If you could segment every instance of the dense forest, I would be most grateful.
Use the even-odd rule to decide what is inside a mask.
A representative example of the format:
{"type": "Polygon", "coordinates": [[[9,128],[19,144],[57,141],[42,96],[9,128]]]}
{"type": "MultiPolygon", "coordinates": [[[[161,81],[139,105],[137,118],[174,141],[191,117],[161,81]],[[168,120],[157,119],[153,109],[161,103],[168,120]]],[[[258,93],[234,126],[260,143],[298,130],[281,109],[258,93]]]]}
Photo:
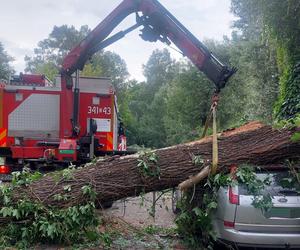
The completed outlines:
{"type": "MultiPolygon", "coordinates": [[[[218,113],[219,130],[237,126],[250,120],[260,120],[267,123],[295,118],[300,112],[300,0],[272,0],[231,0],[231,11],[237,17],[233,24],[233,31],[230,38],[226,37],[221,41],[208,40],[203,43],[226,63],[237,67],[238,71],[229,84],[222,92],[218,113]]],[[[117,91],[120,113],[127,128],[126,132],[130,144],[154,148],[162,147],[199,138],[210,106],[210,97],[213,91],[213,84],[187,60],[183,58],[179,61],[172,58],[168,49],[154,51],[143,67],[143,72],[146,80],[142,82],[134,81],[134,75],[130,77],[124,60],[118,55],[107,50],[97,53],[81,72],[83,76],[110,76],[117,91]]],[[[39,42],[32,57],[25,56],[26,66],[25,72],[43,73],[53,80],[58,71],[64,55],[90,31],[89,27],[83,25],[78,31],[72,26],[55,26],[47,38],[39,42]]],[[[0,42],[0,79],[5,79],[14,71],[9,64],[13,59],[7,54],[0,42]]]]}

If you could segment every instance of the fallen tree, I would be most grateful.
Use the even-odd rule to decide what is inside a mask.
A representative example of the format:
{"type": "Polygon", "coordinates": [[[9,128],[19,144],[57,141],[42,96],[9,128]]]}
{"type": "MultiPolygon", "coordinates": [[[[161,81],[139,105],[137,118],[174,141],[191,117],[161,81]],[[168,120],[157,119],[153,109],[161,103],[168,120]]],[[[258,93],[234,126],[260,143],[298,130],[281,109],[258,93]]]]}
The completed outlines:
{"type": "MultiPolygon", "coordinates": [[[[14,190],[12,199],[17,200],[27,197],[31,200],[36,201],[44,205],[62,208],[85,203],[86,197],[83,191],[83,187],[89,186],[95,193],[97,201],[102,202],[112,201],[132,196],[136,196],[142,193],[162,190],[176,186],[190,177],[196,175],[202,169],[211,164],[212,154],[212,137],[206,137],[206,138],[193,142],[156,150],[148,153],[119,157],[116,156],[98,160],[80,169],[62,173],[49,174],[25,187],[14,190]],[[65,195],[66,199],[56,199],[60,195],[65,195]]],[[[297,129],[290,130],[286,129],[277,130],[257,122],[253,122],[236,129],[226,131],[218,135],[219,147],[219,170],[224,170],[232,164],[240,164],[245,163],[259,165],[264,165],[273,164],[289,158],[300,158],[300,142],[292,142],[291,138],[297,129]]]]}

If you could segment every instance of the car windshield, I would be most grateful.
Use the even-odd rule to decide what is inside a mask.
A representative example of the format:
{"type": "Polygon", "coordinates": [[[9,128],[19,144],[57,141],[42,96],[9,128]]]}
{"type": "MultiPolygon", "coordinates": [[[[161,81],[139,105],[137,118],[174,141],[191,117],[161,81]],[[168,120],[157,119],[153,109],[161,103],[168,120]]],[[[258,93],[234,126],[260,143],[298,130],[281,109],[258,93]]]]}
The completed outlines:
{"type": "MultiPolygon", "coordinates": [[[[300,196],[300,184],[295,175],[291,173],[288,171],[280,171],[276,172],[268,172],[270,173],[263,172],[259,172],[256,174],[259,179],[263,181],[267,179],[269,180],[270,185],[265,185],[265,188],[262,194],[269,194],[273,196],[278,196],[282,195],[287,196],[300,196]]],[[[249,195],[247,188],[244,184],[240,184],[242,185],[239,185],[239,194],[242,195],[249,195]]]]}

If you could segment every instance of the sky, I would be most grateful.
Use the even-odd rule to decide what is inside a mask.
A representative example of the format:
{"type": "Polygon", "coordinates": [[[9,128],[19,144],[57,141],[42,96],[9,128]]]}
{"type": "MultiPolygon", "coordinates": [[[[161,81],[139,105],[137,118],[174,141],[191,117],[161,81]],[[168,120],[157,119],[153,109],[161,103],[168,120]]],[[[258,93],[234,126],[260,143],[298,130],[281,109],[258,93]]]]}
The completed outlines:
{"type": "MultiPolygon", "coordinates": [[[[104,19],[122,0],[25,0],[2,0],[1,6],[0,25],[0,39],[9,55],[13,56],[15,60],[12,65],[17,72],[23,72],[25,67],[24,57],[32,55],[34,49],[39,41],[47,38],[54,25],[60,26],[64,24],[73,25],[77,28],[86,24],[91,28],[93,28],[104,19]]],[[[160,0],[161,3],[201,41],[205,39],[211,39],[222,40],[224,35],[230,36],[231,32],[231,25],[234,17],[230,12],[230,0],[160,0]]],[[[167,46],[160,43],[151,43],[143,41],[138,35],[139,31],[134,31],[121,40],[106,49],[117,53],[125,60],[131,77],[139,80],[143,80],[142,65],[146,63],[149,57],[154,49],[161,49],[167,46]]],[[[126,19],[116,30],[124,29],[134,24],[135,20],[133,16],[126,19]]],[[[172,56],[178,59],[181,57],[179,53],[171,50],[172,56]]]]}

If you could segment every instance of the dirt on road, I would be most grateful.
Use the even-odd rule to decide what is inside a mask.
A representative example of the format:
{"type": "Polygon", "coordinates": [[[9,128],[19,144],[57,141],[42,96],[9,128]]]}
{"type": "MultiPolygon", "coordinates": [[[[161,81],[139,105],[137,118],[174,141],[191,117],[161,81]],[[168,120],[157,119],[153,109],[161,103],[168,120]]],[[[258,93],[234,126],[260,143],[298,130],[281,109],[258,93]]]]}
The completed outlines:
{"type": "Polygon", "coordinates": [[[164,228],[176,227],[174,222],[175,216],[172,210],[172,192],[168,192],[159,197],[162,193],[149,193],[142,197],[129,198],[125,200],[115,202],[111,208],[105,211],[106,214],[121,218],[128,223],[138,227],[145,227],[151,225],[164,228]],[[153,204],[153,200],[157,200],[155,199],[159,198],[156,203],[155,207],[154,214],[152,210],[153,204]]]}

